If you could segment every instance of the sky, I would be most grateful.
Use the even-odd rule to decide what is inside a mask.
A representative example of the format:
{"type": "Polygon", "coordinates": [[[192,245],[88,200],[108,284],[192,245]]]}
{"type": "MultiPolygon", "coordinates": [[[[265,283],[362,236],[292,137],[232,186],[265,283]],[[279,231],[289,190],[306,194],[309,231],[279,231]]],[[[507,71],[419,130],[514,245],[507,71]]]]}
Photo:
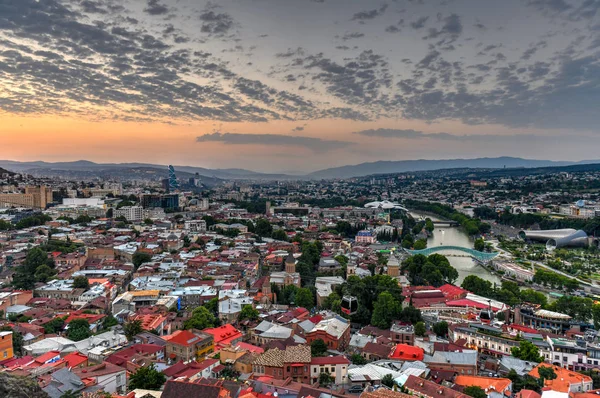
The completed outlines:
{"type": "Polygon", "coordinates": [[[513,156],[535,159],[572,160],[599,159],[600,129],[600,0],[221,0],[0,0],[0,159],[62,161],[83,159],[100,162],[141,162],[223,168],[241,168],[270,172],[308,172],[330,167],[381,160],[438,159],[513,156]]]}

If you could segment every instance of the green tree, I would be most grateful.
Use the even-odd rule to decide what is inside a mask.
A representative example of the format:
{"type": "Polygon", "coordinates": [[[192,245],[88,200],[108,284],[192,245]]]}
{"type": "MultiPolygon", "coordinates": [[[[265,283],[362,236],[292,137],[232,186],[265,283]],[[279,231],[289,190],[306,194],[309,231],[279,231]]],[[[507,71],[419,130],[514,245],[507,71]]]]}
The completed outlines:
{"type": "Polygon", "coordinates": [[[368,362],[364,357],[357,353],[351,355],[350,359],[353,365],[364,365],[368,363],[368,362]]]}
{"type": "Polygon", "coordinates": [[[88,279],[84,276],[76,276],[73,281],[73,288],[81,288],[87,290],[89,289],[89,283],[88,279]]]}
{"type": "Polygon", "coordinates": [[[384,385],[392,389],[395,383],[395,382],[392,374],[387,374],[382,378],[381,383],[384,385]]]}
{"type": "Polygon", "coordinates": [[[268,237],[272,235],[273,229],[271,223],[267,220],[263,218],[261,218],[256,221],[255,232],[258,235],[262,237],[268,237]]]}
{"type": "Polygon", "coordinates": [[[416,336],[420,336],[421,337],[425,336],[426,332],[425,322],[417,322],[414,326],[414,332],[416,336]]]}
{"type": "Polygon", "coordinates": [[[398,320],[404,323],[408,323],[415,324],[422,321],[422,315],[419,309],[412,306],[407,307],[403,308],[398,316],[398,320]]]}
{"type": "Polygon", "coordinates": [[[327,372],[324,372],[319,374],[319,385],[322,387],[327,387],[335,382],[335,378],[332,376],[327,372]]]}
{"type": "Polygon", "coordinates": [[[429,233],[433,232],[435,227],[434,226],[433,222],[430,218],[426,218],[425,223],[425,228],[429,233]]]}
{"type": "Polygon", "coordinates": [[[152,257],[149,253],[141,252],[142,251],[137,251],[133,254],[132,259],[132,260],[135,270],[137,270],[142,263],[150,262],[152,258],[152,257]]]}
{"type": "Polygon", "coordinates": [[[314,298],[312,293],[310,289],[306,288],[301,288],[296,291],[295,298],[295,302],[296,306],[305,308],[309,310],[314,307],[314,298]]]}
{"type": "Polygon", "coordinates": [[[71,390],[67,390],[59,397],[62,398],[79,398],[81,397],[81,393],[76,391],[71,390]]]}
{"type": "Polygon", "coordinates": [[[68,338],[74,341],[80,341],[86,339],[92,335],[89,322],[85,319],[74,319],[68,324],[67,333],[68,338]]]}
{"type": "Polygon", "coordinates": [[[13,279],[13,286],[18,289],[27,290],[33,289],[35,282],[40,281],[46,282],[52,276],[57,273],[54,270],[54,262],[45,251],[38,247],[36,247],[28,251],[24,262],[21,266],[17,267],[13,279]]]}
{"type": "Polygon", "coordinates": [[[549,366],[539,366],[538,369],[539,378],[540,386],[544,387],[545,383],[545,380],[553,380],[557,378],[557,376],[553,368],[549,366]]]}
{"type": "Polygon", "coordinates": [[[255,309],[252,305],[244,305],[239,315],[238,319],[240,322],[247,319],[250,320],[257,320],[259,317],[259,311],[255,309]]]}
{"type": "Polygon", "coordinates": [[[37,267],[35,272],[34,275],[36,282],[41,282],[45,283],[49,281],[57,274],[56,270],[52,268],[45,264],[42,265],[38,267],[37,267]]]}
{"type": "Polygon", "coordinates": [[[481,278],[475,275],[468,275],[463,281],[461,285],[462,288],[472,293],[486,297],[490,297],[492,289],[492,284],[488,281],[481,278]]]}
{"type": "Polygon", "coordinates": [[[166,381],[166,376],[161,372],[155,369],[154,364],[144,367],[139,368],[136,372],[131,375],[129,379],[129,390],[137,389],[160,390],[163,385],[166,381]]]}
{"type": "Polygon", "coordinates": [[[474,241],[474,249],[478,251],[484,251],[485,247],[485,243],[483,238],[479,238],[474,241]]]}
{"type": "Polygon", "coordinates": [[[55,318],[43,325],[44,329],[45,334],[56,334],[60,332],[64,329],[65,322],[65,318],[63,317],[57,317],[55,318]]]}
{"type": "Polygon", "coordinates": [[[444,337],[448,335],[448,323],[445,321],[440,321],[442,322],[438,322],[433,325],[433,329],[434,333],[436,333],[437,336],[444,337]]]}
{"type": "Polygon", "coordinates": [[[123,326],[124,332],[126,337],[128,341],[132,341],[135,336],[143,331],[142,324],[140,320],[135,320],[127,322],[123,326]]]}
{"type": "Polygon", "coordinates": [[[544,358],[540,355],[538,347],[532,343],[526,340],[521,340],[519,347],[514,347],[510,350],[513,357],[526,361],[535,362],[543,362],[544,358]]]}
{"type": "Polygon", "coordinates": [[[415,250],[422,250],[426,248],[427,246],[427,241],[424,239],[419,239],[414,243],[413,248],[415,250]]]}
{"type": "Polygon", "coordinates": [[[192,315],[189,319],[185,321],[183,325],[185,329],[197,329],[201,330],[207,328],[213,327],[217,325],[217,321],[215,315],[206,308],[202,306],[196,308],[192,311],[192,315]]]}
{"type": "Polygon", "coordinates": [[[317,339],[311,342],[311,353],[313,357],[316,357],[325,356],[326,352],[327,352],[328,348],[325,342],[321,339],[317,339]]]}
{"type": "Polygon", "coordinates": [[[12,225],[11,223],[4,220],[0,220],[0,231],[5,231],[13,229],[12,225]]]}
{"type": "Polygon", "coordinates": [[[337,292],[332,292],[329,296],[324,299],[320,308],[334,311],[338,311],[341,305],[341,299],[342,299],[337,292]]]}
{"type": "Polygon", "coordinates": [[[203,304],[204,307],[212,313],[214,314],[218,314],[218,311],[219,301],[218,297],[215,297],[207,301],[203,304]]]}
{"type": "Polygon", "coordinates": [[[547,304],[547,298],[545,294],[541,292],[537,291],[533,289],[525,289],[520,292],[520,297],[521,301],[534,304],[540,304],[544,308],[547,304]]]}
{"type": "Polygon", "coordinates": [[[109,315],[104,318],[103,317],[102,326],[103,329],[107,329],[114,326],[118,325],[118,321],[114,316],[110,315],[109,315]]]}
{"type": "Polygon", "coordinates": [[[487,394],[486,394],[485,390],[478,386],[468,386],[464,388],[463,393],[470,396],[474,398],[487,398],[487,394]]]}
{"type": "Polygon", "coordinates": [[[276,240],[283,241],[288,241],[288,236],[284,229],[278,229],[274,231],[273,231],[271,235],[271,238],[276,240]]]}
{"type": "Polygon", "coordinates": [[[394,298],[390,292],[384,291],[379,294],[377,300],[374,304],[372,316],[371,320],[371,324],[382,329],[388,329],[391,325],[392,321],[397,317],[401,310],[401,304],[394,298]]]}

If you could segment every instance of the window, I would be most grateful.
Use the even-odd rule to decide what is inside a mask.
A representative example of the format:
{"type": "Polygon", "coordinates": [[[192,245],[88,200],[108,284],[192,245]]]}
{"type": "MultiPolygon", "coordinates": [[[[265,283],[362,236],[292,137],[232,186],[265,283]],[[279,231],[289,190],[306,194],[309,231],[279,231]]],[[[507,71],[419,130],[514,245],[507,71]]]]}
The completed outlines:
{"type": "Polygon", "coordinates": [[[560,360],[560,356],[559,355],[555,355],[555,360],[560,360]]]}
{"type": "Polygon", "coordinates": [[[7,358],[8,354],[7,351],[4,351],[3,353],[3,357],[6,358],[7,358]]]}

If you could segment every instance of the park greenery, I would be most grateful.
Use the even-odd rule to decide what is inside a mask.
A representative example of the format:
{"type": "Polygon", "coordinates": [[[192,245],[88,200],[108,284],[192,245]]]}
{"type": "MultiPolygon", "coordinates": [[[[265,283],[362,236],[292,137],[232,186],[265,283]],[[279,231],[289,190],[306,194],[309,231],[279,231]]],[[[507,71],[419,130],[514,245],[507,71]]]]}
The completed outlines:
{"type": "Polygon", "coordinates": [[[435,214],[443,218],[455,221],[462,227],[463,227],[466,233],[470,235],[475,235],[488,233],[491,229],[491,226],[477,218],[472,218],[458,211],[450,206],[439,203],[417,201],[415,200],[406,199],[403,204],[409,208],[417,211],[421,211],[435,214]]]}
{"type": "Polygon", "coordinates": [[[450,265],[449,261],[445,256],[438,254],[432,254],[428,256],[418,254],[408,257],[402,264],[402,269],[408,273],[408,278],[412,285],[431,285],[437,287],[447,283],[453,284],[458,277],[458,273],[456,269],[450,265]]]}

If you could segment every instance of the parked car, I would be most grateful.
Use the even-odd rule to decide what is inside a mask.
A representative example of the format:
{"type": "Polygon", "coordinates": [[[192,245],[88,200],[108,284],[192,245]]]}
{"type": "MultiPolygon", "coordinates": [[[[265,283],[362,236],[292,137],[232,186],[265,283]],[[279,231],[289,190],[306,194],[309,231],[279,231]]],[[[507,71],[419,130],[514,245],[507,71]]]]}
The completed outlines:
{"type": "Polygon", "coordinates": [[[362,393],[364,389],[361,385],[352,385],[348,390],[349,393],[362,393]]]}

